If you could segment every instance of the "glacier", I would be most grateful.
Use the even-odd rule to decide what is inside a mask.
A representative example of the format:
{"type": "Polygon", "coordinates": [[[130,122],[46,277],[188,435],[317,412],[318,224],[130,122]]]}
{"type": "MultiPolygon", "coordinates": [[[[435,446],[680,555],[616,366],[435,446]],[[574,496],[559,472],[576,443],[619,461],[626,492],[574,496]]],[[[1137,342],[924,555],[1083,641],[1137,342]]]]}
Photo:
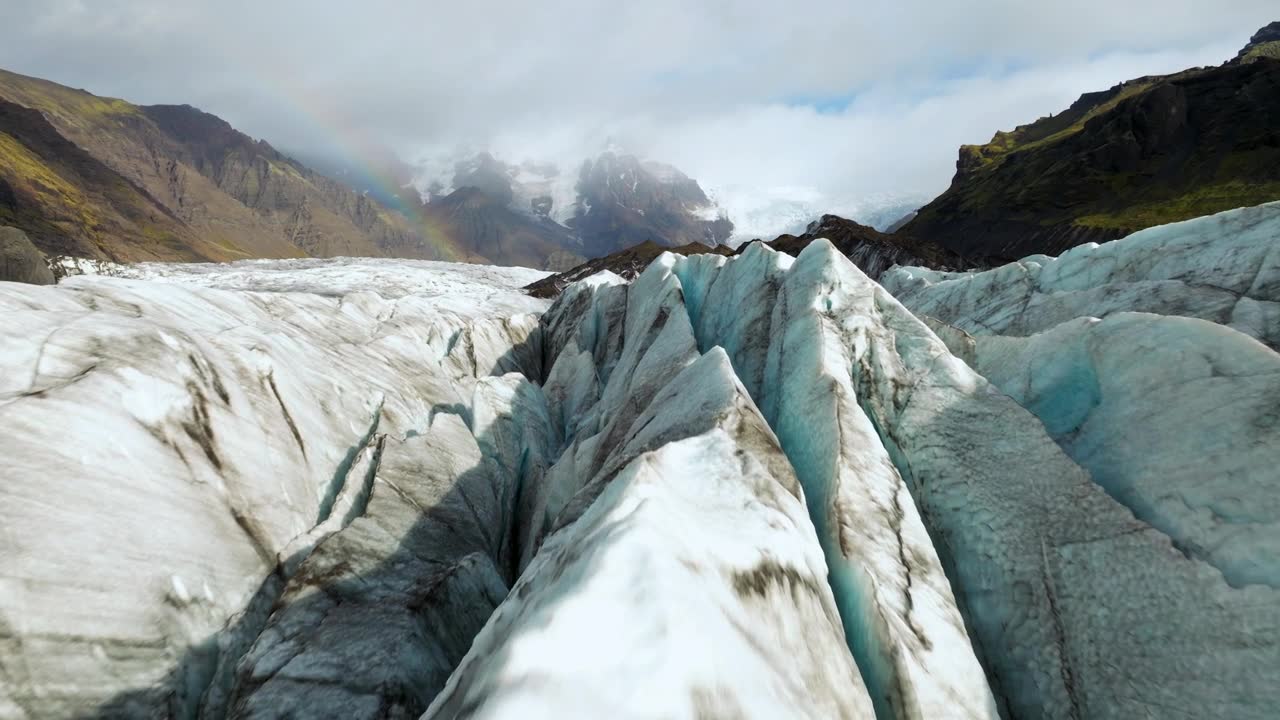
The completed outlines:
{"type": "MultiPolygon", "coordinates": [[[[0,632],[5,642],[0,717],[70,717],[97,703],[108,703],[103,714],[193,717],[207,688],[229,687],[236,653],[256,637],[289,578],[304,584],[318,558],[303,559],[329,536],[388,502],[370,469],[379,454],[397,468],[424,450],[407,434],[434,424],[451,428],[441,415],[469,405],[478,378],[533,362],[520,354],[545,304],[513,290],[543,273],[433,264],[322,261],[301,269],[289,260],[220,266],[139,266],[135,273],[164,275],[164,281],[75,276],[52,288],[0,283],[0,441],[7,458],[0,487],[3,571],[0,575],[0,632]],[[353,290],[336,298],[297,290],[312,281],[353,290]],[[382,294],[357,289],[387,271],[382,294]],[[206,285],[242,286],[247,272],[252,291],[217,289],[206,285]]],[[[479,452],[474,440],[449,447],[456,464],[469,470],[479,452]]]]}
{"type": "Polygon", "coordinates": [[[888,290],[916,314],[925,315],[970,333],[1023,336],[1038,333],[1077,317],[1103,317],[1118,312],[1138,312],[1193,317],[1227,325],[1275,349],[1280,348],[1280,246],[1276,242],[1280,201],[1144,230],[1116,242],[1076,246],[1057,258],[1035,255],[987,272],[949,273],[914,267],[896,268],[879,279],[888,290]]]}
{"type": "Polygon", "coordinates": [[[1182,552],[1208,561],[1237,588],[1256,583],[1280,589],[1280,503],[1274,474],[1264,469],[1278,457],[1276,404],[1280,393],[1280,317],[1280,202],[1149,229],[1112,243],[1077,247],[1058,258],[1035,256],[988,272],[956,274],[898,267],[882,278],[885,286],[928,323],[956,354],[1037,416],[1064,450],[1139,518],[1168,534],[1182,552]]]}
{"type": "Polygon", "coordinates": [[[429,262],[342,259],[105,267],[46,287],[0,284],[0,552],[0,718],[89,717],[489,717],[1126,718],[1136,716],[1267,718],[1280,703],[1280,353],[1280,203],[1144,231],[1122,240],[967,274],[896,267],[874,282],[825,240],[791,258],[756,242],[738,257],[662,255],[632,282],[604,272],[571,285],[551,304],[517,290],[544,272],[429,262]]]}

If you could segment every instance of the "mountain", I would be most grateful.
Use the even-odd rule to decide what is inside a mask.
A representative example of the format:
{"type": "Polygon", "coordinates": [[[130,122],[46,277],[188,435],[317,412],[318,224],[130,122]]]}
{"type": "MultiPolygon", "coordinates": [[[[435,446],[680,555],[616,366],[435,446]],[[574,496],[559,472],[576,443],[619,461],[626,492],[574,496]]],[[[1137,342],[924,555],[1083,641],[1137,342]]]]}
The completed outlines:
{"type": "Polygon", "coordinates": [[[128,179],[59,134],[39,111],[0,99],[0,223],[22,229],[45,254],[128,260],[161,259],[196,260],[216,260],[234,257],[235,251],[205,240],[170,209],[141,186],[128,179]]]}
{"type": "MultiPolygon", "coordinates": [[[[874,279],[894,265],[917,265],[943,271],[982,268],[1028,254],[1054,254],[1083,243],[1119,238],[1141,229],[1280,198],[1280,90],[1280,23],[1274,23],[1256,33],[1237,58],[1220,67],[1194,69],[1172,75],[1141,78],[1083,96],[1065,112],[997,135],[985,146],[962,146],[952,187],[919,210],[885,222],[887,233],[827,213],[798,235],[783,234],[767,244],[795,256],[816,239],[827,238],[874,279]]],[[[550,298],[572,280],[605,268],[629,279],[637,272],[640,257],[652,258],[654,247],[679,243],[641,244],[656,236],[714,244],[722,236],[700,213],[678,215],[674,228],[663,225],[664,210],[708,207],[701,189],[678,178],[655,194],[640,161],[607,155],[583,167],[580,185],[582,215],[571,217],[567,224],[633,243],[625,249],[590,244],[591,231],[583,233],[586,255],[597,259],[536,284],[530,290],[550,298]],[[653,197],[664,198],[656,210],[646,208],[653,197]]]]}
{"type": "Polygon", "coordinates": [[[538,217],[512,209],[509,194],[495,193],[473,186],[464,186],[447,195],[430,201],[422,210],[425,216],[433,219],[436,227],[446,228],[450,237],[481,261],[497,259],[503,264],[539,268],[561,269],[581,261],[582,257],[570,251],[576,244],[570,230],[545,217],[538,217]]]}
{"type": "Polygon", "coordinates": [[[333,178],[239,131],[220,118],[186,105],[141,106],[0,70],[0,222],[23,229],[43,253],[113,261],[359,256],[451,259],[565,270],[594,255],[604,255],[646,240],[669,246],[726,241],[732,229],[695,181],[671,167],[609,152],[585,163],[575,177],[546,164],[506,165],[485,152],[455,165],[448,183],[428,186],[425,199],[406,187],[408,168],[385,156],[378,165],[401,178],[395,190],[334,160],[316,160],[333,178]]]}
{"type": "MultiPolygon", "coordinates": [[[[1238,57],[1220,67],[1195,69],[1172,75],[1142,78],[1083,96],[1065,112],[995,136],[987,146],[962,146],[952,186],[936,199],[881,231],[828,213],[799,235],[784,234],[766,244],[794,256],[817,239],[826,238],[874,280],[895,265],[921,266],[936,270],[965,270],[985,267],[1028,254],[1056,254],[1081,244],[1111,240],[1145,228],[1280,199],[1280,89],[1280,23],[1274,23],[1256,33],[1238,57]]],[[[641,244],[662,225],[663,209],[705,206],[706,198],[696,184],[677,179],[655,194],[638,161],[606,155],[583,167],[580,188],[585,215],[571,218],[569,225],[608,229],[607,237],[635,240],[635,246],[612,252],[529,287],[539,297],[555,297],[568,283],[604,269],[629,279],[666,244],[641,244]],[[654,197],[664,199],[651,215],[644,210],[654,197]],[[610,211],[592,215],[597,203],[610,211]]],[[[668,236],[687,237],[700,231],[716,236],[714,227],[678,222],[680,230],[665,230],[668,236]]],[[[597,255],[609,246],[587,246],[586,255],[597,255]]]]}
{"type": "MultiPolygon", "coordinates": [[[[221,119],[187,106],[148,106],[142,110],[176,145],[176,159],[213,181],[219,190],[283,229],[288,240],[311,256],[326,257],[341,255],[415,257],[434,257],[434,252],[422,242],[405,217],[396,214],[369,197],[311,170],[277,151],[265,141],[251,139],[221,119]]],[[[179,204],[188,204],[180,191],[174,195],[179,204]]]]}
{"type": "Polygon", "coordinates": [[[1274,471],[1280,439],[1280,266],[1275,261],[1280,202],[1142,231],[1124,239],[965,274],[899,266],[874,282],[830,242],[815,239],[793,257],[756,242],[734,257],[661,255],[631,282],[604,273],[569,286],[552,304],[518,290],[544,273],[525,269],[381,259],[299,259],[119,267],[120,277],[73,276],[50,288],[0,282],[0,643],[0,716],[30,718],[590,718],[1109,719],[1168,715],[1269,720],[1280,700],[1280,476],[1274,471]]]}
{"type": "Polygon", "coordinates": [[[576,179],[553,164],[524,163],[517,165],[507,164],[485,151],[455,163],[448,177],[436,177],[426,182],[427,210],[434,217],[453,218],[455,211],[434,212],[440,206],[476,205],[482,202],[476,194],[482,195],[489,212],[510,211],[488,222],[470,221],[448,225],[457,232],[459,242],[481,254],[496,245],[487,224],[497,224],[518,235],[540,238],[516,256],[536,267],[562,270],[585,258],[601,257],[647,242],[671,248],[698,242],[710,246],[726,242],[734,225],[719,212],[696,181],[669,165],[640,159],[635,156],[607,151],[579,166],[576,179]],[[461,191],[469,191],[464,198],[452,198],[461,191]]]}
{"type": "MultiPolygon", "coordinates": [[[[22,184],[34,172],[62,177],[74,166],[76,177],[65,178],[59,201],[38,188],[28,191],[22,212],[13,211],[14,219],[46,253],[72,252],[113,260],[174,259],[178,260],[351,255],[434,257],[438,253],[404,217],[279,153],[266,142],[251,139],[216,117],[187,106],[140,106],[0,70],[0,99],[37,111],[65,142],[57,143],[45,129],[39,158],[29,147],[22,157],[27,168],[9,160],[0,169],[8,185],[22,184]],[[88,195],[96,213],[77,217],[67,216],[69,185],[88,195]],[[100,222],[98,207],[112,208],[100,222]]],[[[28,117],[10,129],[30,135],[33,120],[28,117]]]]}
{"type": "Polygon", "coordinates": [[[1144,228],[1280,198],[1280,59],[1276,58],[1280,23],[1260,31],[1237,58],[1219,67],[1193,69],[1171,75],[1139,78],[1103,91],[1084,95],[1066,111],[994,136],[986,146],[962,146],[952,185],[899,230],[904,235],[927,239],[966,255],[1009,259],[1033,253],[1055,254],[1081,243],[1114,239],[1144,228]]]}
{"type": "Polygon", "coordinates": [[[282,145],[280,152],[320,174],[338,181],[359,194],[369,196],[384,206],[403,212],[408,208],[412,208],[423,202],[420,194],[412,185],[414,170],[389,149],[378,147],[363,147],[358,161],[339,153],[325,153],[306,148],[295,148],[282,145]]]}
{"type": "Polygon", "coordinates": [[[582,238],[585,254],[591,257],[603,255],[647,241],[673,247],[696,242],[708,245],[721,244],[728,240],[733,228],[732,222],[723,216],[716,216],[714,207],[697,182],[669,165],[652,162],[643,162],[634,156],[605,152],[595,159],[586,161],[580,170],[578,185],[578,212],[567,222],[582,238]]]}
{"type": "Polygon", "coordinates": [[[1238,54],[1235,61],[1242,62],[1250,62],[1259,58],[1280,59],[1280,21],[1271,23],[1258,31],[1238,54]]]}

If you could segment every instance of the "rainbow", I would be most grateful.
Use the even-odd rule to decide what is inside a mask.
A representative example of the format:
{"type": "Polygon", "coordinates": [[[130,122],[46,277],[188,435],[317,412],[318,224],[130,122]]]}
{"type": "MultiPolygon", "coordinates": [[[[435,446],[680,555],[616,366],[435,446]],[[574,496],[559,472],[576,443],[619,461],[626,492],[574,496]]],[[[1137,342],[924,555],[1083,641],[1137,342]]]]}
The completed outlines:
{"type": "Polygon", "coordinates": [[[267,79],[272,97],[286,100],[298,116],[306,119],[317,137],[326,138],[330,147],[336,148],[355,170],[358,184],[372,188],[382,204],[405,218],[439,260],[462,262],[475,257],[455,236],[452,228],[427,212],[421,203],[400,201],[390,202],[382,198],[400,198],[404,190],[400,181],[388,169],[386,146],[380,143],[364,129],[351,122],[348,117],[335,106],[330,96],[310,91],[293,80],[301,74],[290,74],[282,57],[265,64],[275,69],[267,79]]]}

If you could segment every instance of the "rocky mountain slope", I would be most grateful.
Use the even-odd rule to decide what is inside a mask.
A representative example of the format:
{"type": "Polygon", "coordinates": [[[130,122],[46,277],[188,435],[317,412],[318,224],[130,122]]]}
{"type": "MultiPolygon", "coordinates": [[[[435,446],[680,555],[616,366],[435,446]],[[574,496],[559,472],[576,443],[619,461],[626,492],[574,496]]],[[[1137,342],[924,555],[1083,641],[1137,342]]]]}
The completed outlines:
{"type": "Polygon", "coordinates": [[[59,134],[38,111],[0,99],[0,223],[24,230],[48,255],[71,255],[96,258],[214,260],[228,257],[227,250],[202,240],[197,233],[144,189],[113,170],[59,134]]]}
{"type": "Polygon", "coordinates": [[[567,229],[547,218],[535,217],[515,211],[498,196],[474,186],[464,186],[447,195],[427,203],[421,210],[424,216],[430,218],[433,226],[445,229],[458,247],[466,249],[476,263],[495,258],[505,265],[560,269],[582,259],[568,248],[576,249],[577,243],[567,229]]]}
{"type": "Polygon", "coordinates": [[[143,108],[144,114],[177,143],[179,161],[192,167],[215,183],[218,189],[258,213],[282,225],[289,241],[311,256],[324,257],[343,255],[414,257],[430,257],[434,255],[407,218],[393,212],[372,199],[306,167],[279,152],[264,141],[254,141],[219,118],[187,106],[150,106],[143,108]]]}
{"type": "Polygon", "coordinates": [[[585,254],[590,257],[603,255],[644,242],[676,247],[695,242],[713,246],[724,243],[732,232],[733,224],[725,217],[704,217],[713,207],[697,182],[670,166],[652,162],[643,162],[635,157],[607,152],[582,166],[578,185],[579,211],[569,222],[582,238],[585,254]]]}
{"type": "Polygon", "coordinates": [[[713,247],[726,242],[734,225],[718,212],[696,181],[670,166],[610,151],[583,162],[575,178],[553,165],[508,164],[485,152],[456,163],[450,176],[428,183],[425,212],[455,232],[459,243],[484,256],[552,270],[567,270],[588,259],[599,258],[646,243],[672,248],[697,243],[713,247]]]}
{"type": "Polygon", "coordinates": [[[1280,59],[1280,20],[1269,24],[1254,34],[1246,45],[1238,54],[1236,60],[1240,62],[1249,62],[1261,57],[1280,59]]]}
{"type": "Polygon", "coordinates": [[[484,153],[455,167],[448,190],[438,187],[424,200],[410,189],[391,198],[380,188],[385,205],[360,187],[360,177],[331,178],[234,129],[220,118],[185,105],[140,106],[0,70],[0,222],[23,229],[44,253],[111,261],[178,260],[230,260],[241,258],[364,256],[448,259],[565,270],[596,254],[606,254],[645,240],[664,245],[723,242],[733,228],[727,219],[710,217],[715,210],[696,182],[669,167],[609,152],[585,164],[578,177],[561,177],[555,167],[505,165],[484,153]]]}
{"type": "MultiPolygon", "coordinates": [[[[39,175],[58,175],[63,165],[85,166],[85,155],[111,171],[81,178],[89,196],[114,192],[141,195],[100,203],[91,197],[95,215],[69,218],[53,201],[27,202],[12,222],[26,231],[43,251],[56,253],[70,247],[87,257],[121,260],[357,255],[431,257],[438,253],[403,217],[340,184],[311,171],[279,153],[264,142],[252,140],[216,117],[185,106],[143,107],[0,70],[0,99],[38,111],[65,141],[57,145],[58,155],[39,156],[33,170],[39,175]],[[117,206],[157,206],[155,228],[142,226],[143,234],[117,222],[96,222],[100,205],[110,206],[138,226],[139,222],[117,206]],[[131,188],[115,191],[115,176],[122,177],[131,188]]],[[[33,160],[27,152],[24,167],[11,159],[0,164],[0,176],[10,185],[31,181],[33,160]]],[[[36,190],[36,195],[57,194],[62,189],[36,190]]]]}
{"type": "Polygon", "coordinates": [[[877,285],[829,241],[811,241],[794,257],[754,242],[738,256],[661,254],[630,283],[604,272],[570,285],[553,304],[517,292],[540,272],[410,261],[297,260],[116,267],[121,277],[73,277],[54,287],[0,284],[0,556],[0,717],[349,717],[1131,718],[1164,708],[1195,717],[1269,718],[1280,701],[1280,495],[1276,473],[1280,300],[1280,203],[1147,231],[1123,240],[977,273],[890,269],[877,285]]]}
{"type": "Polygon", "coordinates": [[[1144,228],[1280,199],[1280,61],[1275,55],[1277,23],[1259,32],[1237,58],[1220,67],[1194,69],[1172,75],[1140,78],[1082,97],[1064,112],[997,135],[986,146],[962,146],[952,186],[900,230],[903,235],[931,240],[961,254],[1009,259],[1036,253],[1057,253],[1086,242],[1111,240],[1144,228]]]}

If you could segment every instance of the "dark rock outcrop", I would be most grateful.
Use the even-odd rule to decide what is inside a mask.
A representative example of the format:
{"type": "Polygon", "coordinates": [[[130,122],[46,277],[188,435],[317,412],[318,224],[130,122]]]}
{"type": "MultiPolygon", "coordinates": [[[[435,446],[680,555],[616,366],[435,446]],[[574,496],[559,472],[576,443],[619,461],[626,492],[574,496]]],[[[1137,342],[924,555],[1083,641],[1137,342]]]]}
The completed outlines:
{"type": "Polygon", "coordinates": [[[1261,29],[1251,37],[1250,41],[1238,54],[1234,62],[1250,62],[1260,57],[1266,57],[1280,60],[1280,21],[1273,22],[1261,29]]]}
{"type": "Polygon", "coordinates": [[[22,231],[11,227],[0,227],[0,281],[28,283],[42,285],[54,284],[55,279],[43,256],[22,231]]]}

